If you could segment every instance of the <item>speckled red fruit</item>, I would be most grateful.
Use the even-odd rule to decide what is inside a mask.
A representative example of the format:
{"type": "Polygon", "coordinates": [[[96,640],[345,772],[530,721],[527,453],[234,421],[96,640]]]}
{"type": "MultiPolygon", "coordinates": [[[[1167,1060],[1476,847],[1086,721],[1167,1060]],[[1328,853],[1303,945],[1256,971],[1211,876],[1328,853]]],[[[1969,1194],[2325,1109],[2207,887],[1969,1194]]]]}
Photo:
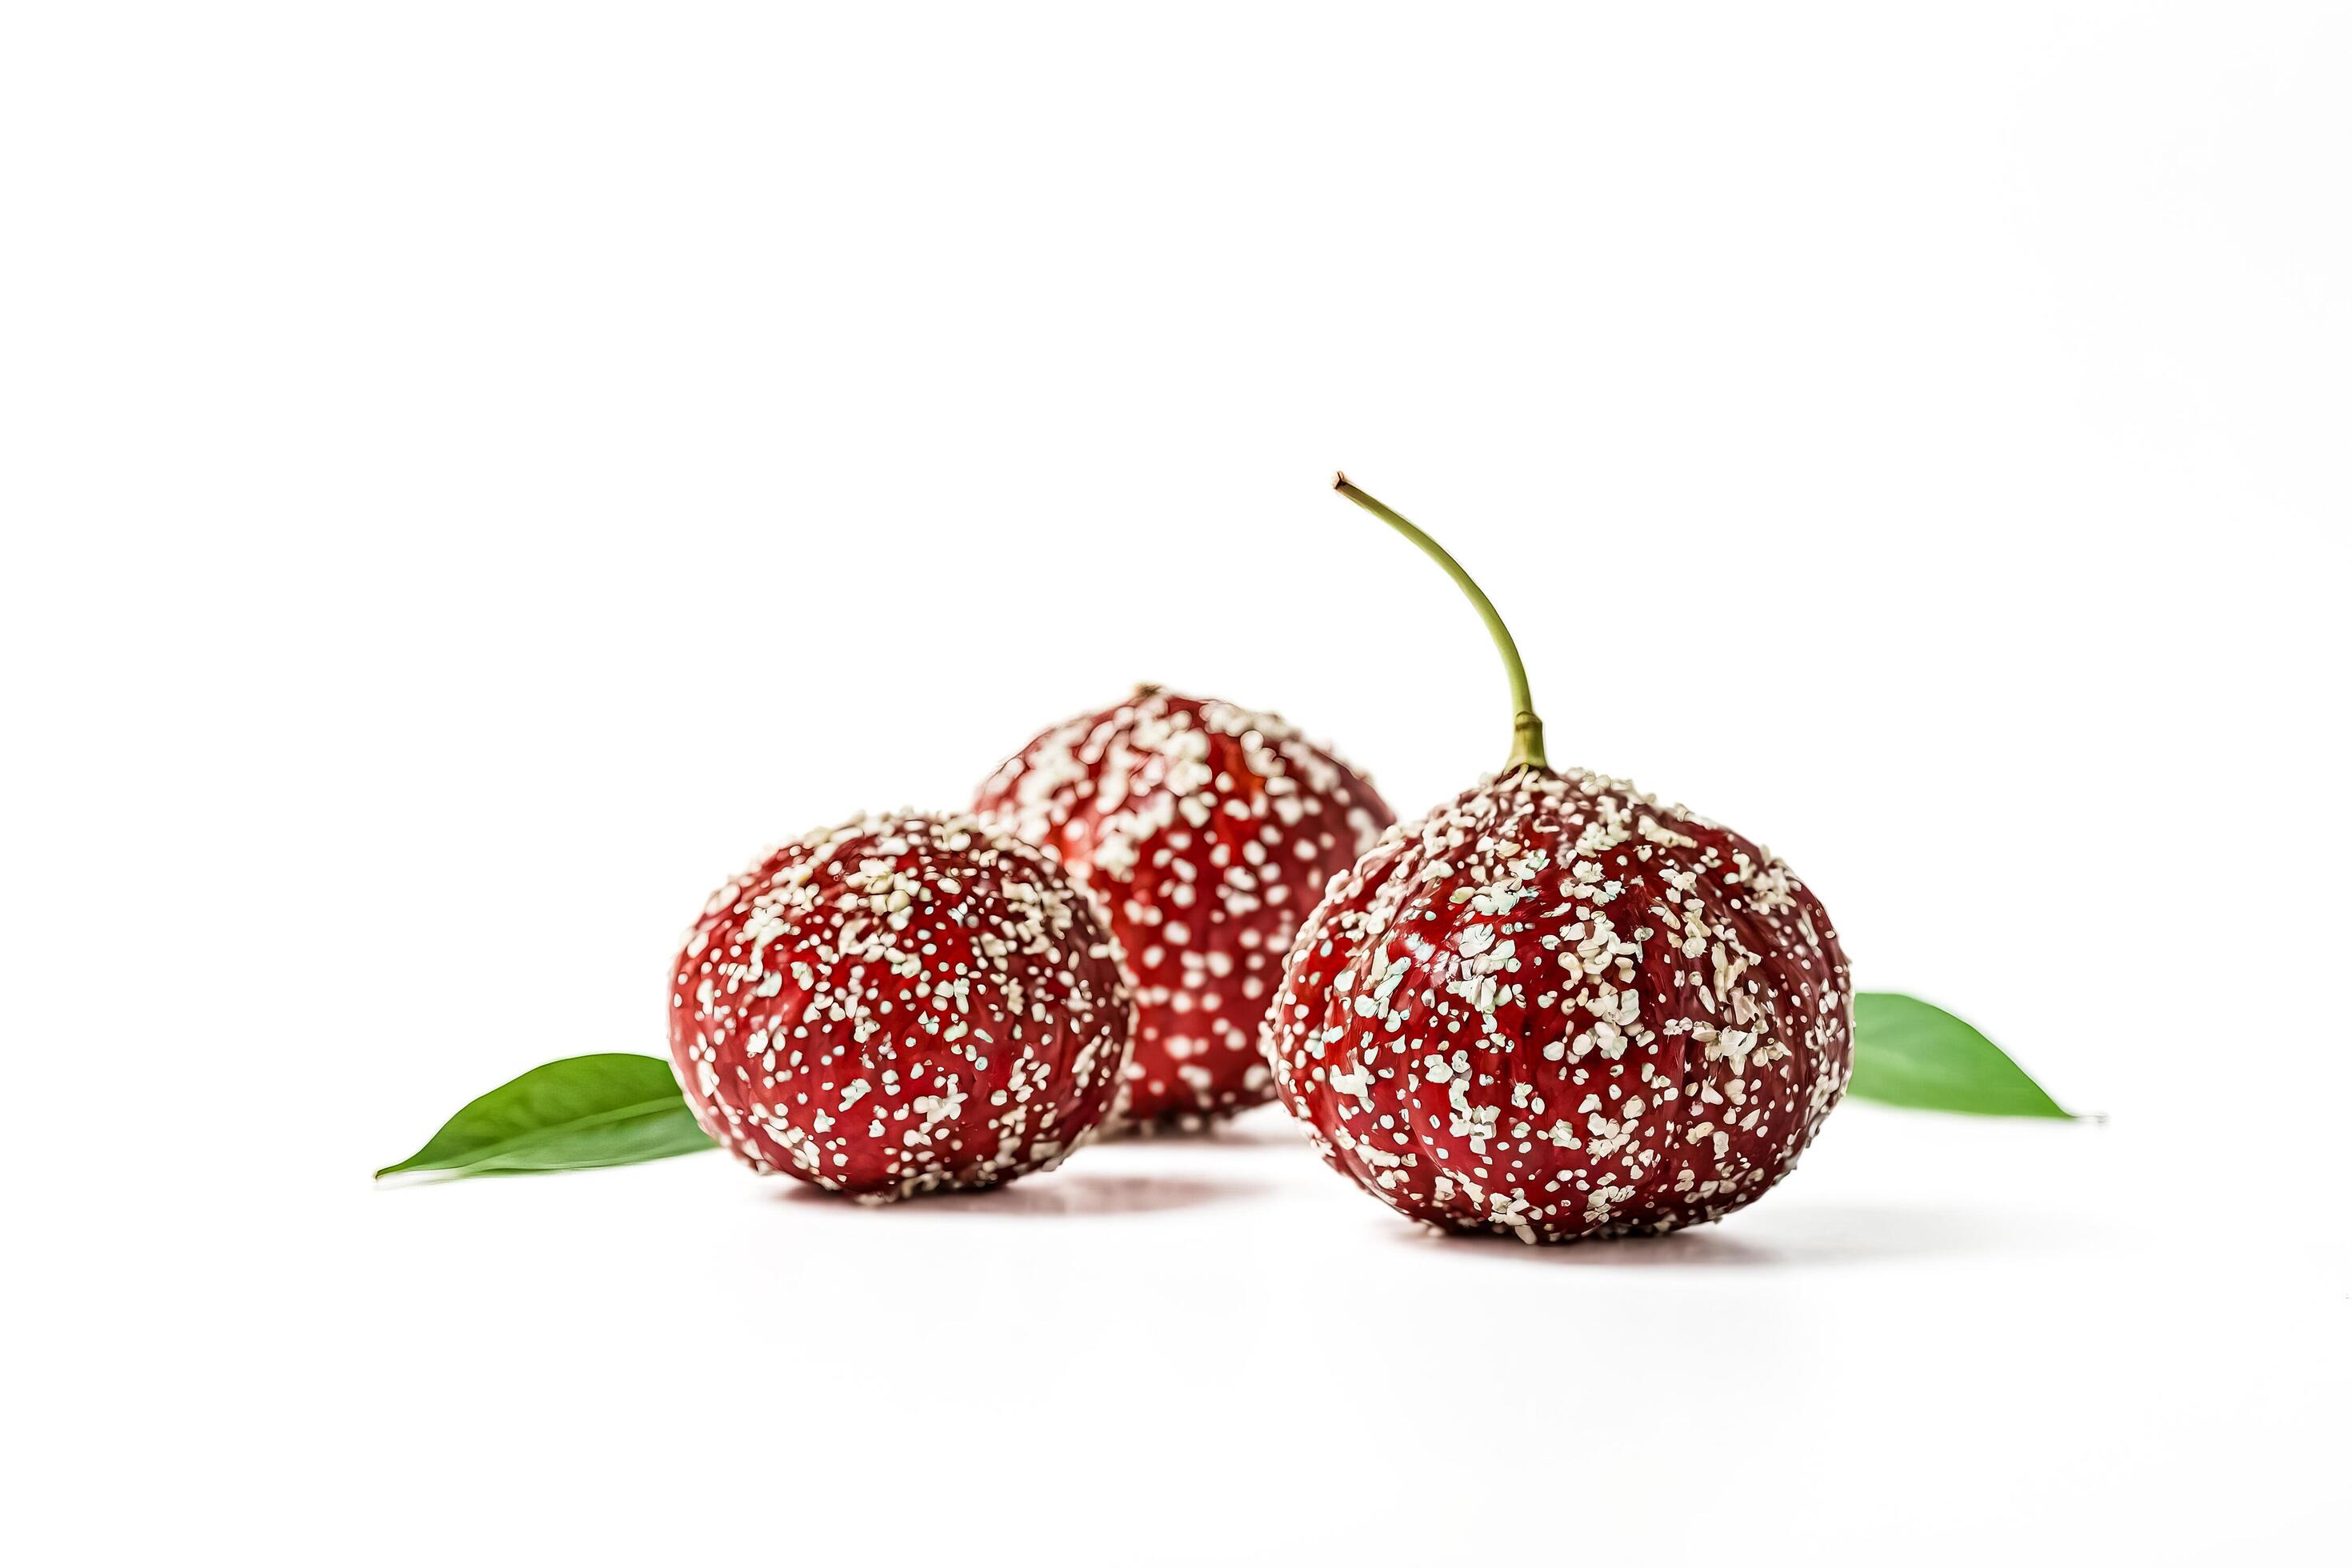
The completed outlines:
{"type": "Polygon", "coordinates": [[[1115,1098],[1129,1040],[1131,1001],[1110,935],[1061,870],[1039,849],[967,817],[901,816],[855,821],[779,848],[713,896],[673,966],[670,1053],[687,1098],[704,1130],[761,1173],[776,1169],[822,1187],[878,1201],[937,1188],[983,1186],[1052,1167],[1097,1128],[1115,1098]]]}
{"type": "Polygon", "coordinates": [[[975,809],[1050,851],[1098,901],[1124,951],[1137,997],[1136,1038],[1122,1114],[1137,1121],[1187,1121],[1234,1112],[1273,1098],[1258,1036],[1289,942],[1333,875],[1349,868],[1394,816],[1365,778],[1274,716],[1144,687],[1129,700],[1045,731],[1003,764],[980,789],[975,809]]]}
{"type": "Polygon", "coordinates": [[[1843,1092],[1850,1074],[1852,1003],[1848,964],[1821,902],[1780,860],[1741,837],[1608,779],[1527,768],[1472,789],[1423,822],[1389,833],[1313,913],[1290,954],[1265,1040],[1281,1094],[1328,1162],[1407,1216],[1461,1230],[1505,1230],[1530,1242],[1661,1231],[1718,1217],[1754,1200],[1786,1174],[1843,1092]]]}

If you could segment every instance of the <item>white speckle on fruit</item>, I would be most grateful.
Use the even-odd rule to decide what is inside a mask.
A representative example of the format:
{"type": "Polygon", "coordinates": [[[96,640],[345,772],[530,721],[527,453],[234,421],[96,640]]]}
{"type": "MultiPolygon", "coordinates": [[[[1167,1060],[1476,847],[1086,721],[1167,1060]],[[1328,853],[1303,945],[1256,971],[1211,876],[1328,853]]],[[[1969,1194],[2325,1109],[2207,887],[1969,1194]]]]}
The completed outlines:
{"type": "Polygon", "coordinates": [[[1266,1020],[1265,1047],[1276,1090],[1327,1160],[1406,1215],[1457,1229],[1499,1229],[1528,1241],[1662,1231],[1717,1217],[1752,1201],[1787,1172],[1843,1092],[1852,1064],[1849,967],[1823,909],[1780,860],[1726,829],[1603,776],[1528,768],[1480,784],[1419,823],[1391,830],[1331,889],[1297,934],[1266,1020]]]}
{"type": "Polygon", "coordinates": [[[969,818],[909,816],[855,820],[777,849],[713,898],[674,965],[671,1051],[698,1121],[716,1140],[761,1171],[780,1170],[869,1201],[1005,1181],[1055,1162],[1097,1131],[1116,1096],[1130,1037],[1131,1000],[1115,942],[1082,894],[1040,849],[969,818]]]}
{"type": "Polygon", "coordinates": [[[1138,1007],[1125,1113],[1138,1121],[1195,1121],[1258,1104],[1273,1094],[1256,1039],[1270,994],[1271,959],[1287,947],[1304,913],[1393,817],[1362,777],[1275,717],[1146,688],[1127,702],[1048,730],[1001,767],[978,794],[977,811],[1051,852],[1096,901],[1129,956],[1138,1007]]]}

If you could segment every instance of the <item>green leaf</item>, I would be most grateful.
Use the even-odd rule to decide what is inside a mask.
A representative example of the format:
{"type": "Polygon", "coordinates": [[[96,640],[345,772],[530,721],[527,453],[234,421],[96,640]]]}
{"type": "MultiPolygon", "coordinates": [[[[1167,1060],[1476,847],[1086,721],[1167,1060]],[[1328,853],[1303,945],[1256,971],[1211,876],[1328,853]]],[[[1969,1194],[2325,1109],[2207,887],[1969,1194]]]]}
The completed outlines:
{"type": "Polygon", "coordinates": [[[631,1163],[692,1152],[716,1146],[694,1121],[666,1058],[608,1052],[561,1059],[532,1069],[470,1102],[457,1112],[415,1155],[377,1172],[377,1177],[420,1170],[447,1172],[450,1176],[580,1169],[631,1163]]]}
{"type": "Polygon", "coordinates": [[[1861,993],[1855,996],[1853,1072],[1849,1092],[1856,1097],[1905,1107],[1985,1115],[2064,1118],[2070,1115],[1993,1043],[1965,1021],[1922,1000],[1903,994],[1861,993]]]}

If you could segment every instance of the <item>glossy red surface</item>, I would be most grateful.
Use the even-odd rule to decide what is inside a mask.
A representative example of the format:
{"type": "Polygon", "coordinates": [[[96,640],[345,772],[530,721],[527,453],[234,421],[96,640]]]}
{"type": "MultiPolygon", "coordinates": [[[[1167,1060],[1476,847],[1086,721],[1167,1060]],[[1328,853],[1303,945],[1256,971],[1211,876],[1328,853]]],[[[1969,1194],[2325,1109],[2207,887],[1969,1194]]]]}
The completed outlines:
{"type": "Polygon", "coordinates": [[[1309,1125],[1324,1158],[1405,1215],[1452,1228],[1506,1230],[1531,1241],[1664,1230],[1717,1217],[1753,1201],[1785,1175],[1843,1092],[1852,1067],[1849,965],[1820,900],[1777,859],[1738,835],[1592,775],[1528,770],[1484,784],[1381,842],[1316,910],[1289,956],[1267,1041],[1281,1099],[1309,1125]]]}
{"type": "Polygon", "coordinates": [[[1349,868],[1394,816],[1364,777],[1274,716],[1146,688],[1128,701],[1048,730],[1006,762],[980,790],[974,809],[1050,850],[1098,900],[1125,952],[1139,1006],[1124,1114],[1144,1122],[1227,1114],[1270,1100],[1273,1087],[1258,1044],[1262,1024],[1293,934],[1333,876],[1349,868]]]}
{"type": "Polygon", "coordinates": [[[1040,850],[969,819],[909,816],[854,822],[780,848],[715,894],[672,966],[670,1053],[688,1099],[705,1131],[760,1171],[778,1170],[828,1189],[879,1200],[943,1186],[979,1187],[1052,1166],[1097,1127],[1113,1102],[1129,1040],[1131,1001],[1107,930],[1061,870],[1040,850]]]}

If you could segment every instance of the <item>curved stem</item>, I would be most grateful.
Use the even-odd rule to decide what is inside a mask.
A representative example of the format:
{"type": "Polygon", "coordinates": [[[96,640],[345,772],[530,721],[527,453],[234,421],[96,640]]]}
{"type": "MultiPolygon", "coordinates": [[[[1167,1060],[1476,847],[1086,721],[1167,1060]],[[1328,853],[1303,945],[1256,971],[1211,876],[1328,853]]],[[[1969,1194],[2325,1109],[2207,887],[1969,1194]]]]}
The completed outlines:
{"type": "Polygon", "coordinates": [[[1356,486],[1341,473],[1335,475],[1334,489],[1396,530],[1442,567],[1475,605],[1504,660],[1515,710],[1513,744],[1504,771],[1523,767],[1547,768],[1540,719],[1536,714],[1523,662],[1508,630],[1490,599],[1465,570],[1440,544],[1398,512],[1356,486]]]}

